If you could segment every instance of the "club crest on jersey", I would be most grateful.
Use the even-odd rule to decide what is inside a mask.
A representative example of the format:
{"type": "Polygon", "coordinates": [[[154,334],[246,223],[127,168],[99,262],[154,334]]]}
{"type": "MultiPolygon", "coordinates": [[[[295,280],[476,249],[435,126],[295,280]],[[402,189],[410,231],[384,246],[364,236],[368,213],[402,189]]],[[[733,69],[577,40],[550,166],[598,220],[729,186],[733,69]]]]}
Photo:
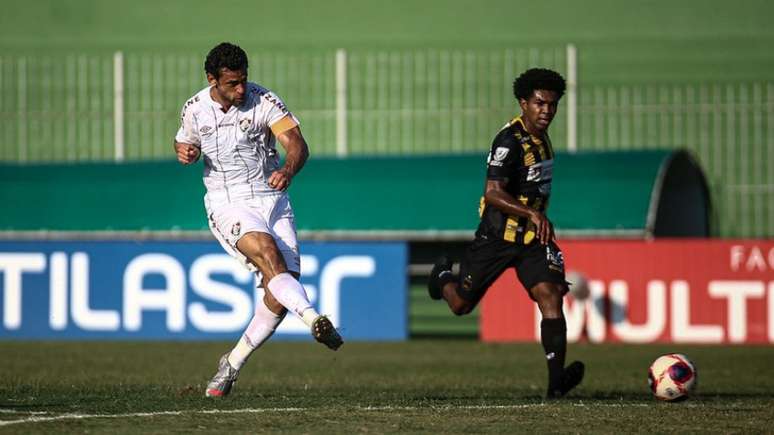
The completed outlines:
{"type": "Polygon", "coordinates": [[[242,131],[245,132],[249,129],[252,121],[248,118],[245,118],[239,121],[239,126],[242,131]]]}
{"type": "Polygon", "coordinates": [[[231,229],[231,233],[233,236],[237,236],[240,234],[241,230],[241,226],[240,222],[236,222],[232,227],[231,229]]]}
{"type": "Polygon", "coordinates": [[[495,161],[503,161],[509,153],[509,149],[505,147],[497,147],[494,152],[494,156],[493,156],[495,161]]]}

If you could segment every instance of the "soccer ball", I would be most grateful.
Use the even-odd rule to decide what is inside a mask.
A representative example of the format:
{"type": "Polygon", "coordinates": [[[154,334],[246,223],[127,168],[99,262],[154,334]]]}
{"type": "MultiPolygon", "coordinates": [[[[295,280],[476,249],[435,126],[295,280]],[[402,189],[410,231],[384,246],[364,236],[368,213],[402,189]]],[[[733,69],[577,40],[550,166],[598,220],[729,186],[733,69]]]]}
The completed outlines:
{"type": "Polygon", "coordinates": [[[566,280],[569,284],[569,292],[575,300],[580,301],[584,300],[589,297],[590,291],[586,277],[580,272],[573,270],[569,270],[566,276],[566,280]]]}
{"type": "Polygon", "coordinates": [[[697,372],[695,367],[691,361],[684,355],[680,354],[667,354],[656,359],[649,368],[648,381],[651,390],[656,398],[666,401],[675,401],[687,399],[690,394],[694,391],[697,383],[697,372]]]}

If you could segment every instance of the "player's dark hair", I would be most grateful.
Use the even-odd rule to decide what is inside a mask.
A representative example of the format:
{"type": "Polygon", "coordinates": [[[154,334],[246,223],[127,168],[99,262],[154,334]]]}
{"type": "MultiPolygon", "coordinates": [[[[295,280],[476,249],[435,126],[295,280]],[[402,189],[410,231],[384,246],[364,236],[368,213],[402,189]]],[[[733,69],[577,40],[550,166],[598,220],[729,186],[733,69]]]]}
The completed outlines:
{"type": "Polygon", "coordinates": [[[226,68],[233,71],[247,71],[248,65],[247,54],[238,46],[227,42],[223,42],[211,49],[206,58],[204,66],[205,72],[211,74],[218,80],[222,68],[226,68]]]}
{"type": "Polygon", "coordinates": [[[518,99],[523,99],[528,100],[535,90],[546,90],[556,92],[560,99],[566,90],[566,83],[563,77],[553,70],[540,68],[533,68],[524,72],[514,81],[513,86],[514,95],[518,99]]]}

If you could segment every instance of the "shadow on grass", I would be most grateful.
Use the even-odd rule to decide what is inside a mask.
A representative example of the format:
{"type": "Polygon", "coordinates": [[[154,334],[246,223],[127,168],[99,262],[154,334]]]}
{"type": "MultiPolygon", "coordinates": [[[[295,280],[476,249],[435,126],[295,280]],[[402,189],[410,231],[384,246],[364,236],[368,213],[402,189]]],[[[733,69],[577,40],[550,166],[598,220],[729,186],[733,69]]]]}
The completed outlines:
{"type": "MultiPolygon", "coordinates": [[[[614,402],[618,401],[625,402],[650,402],[656,400],[649,392],[625,391],[602,391],[571,393],[565,398],[568,400],[585,400],[614,402]]],[[[737,393],[719,392],[698,392],[691,396],[692,402],[720,402],[729,403],[737,400],[741,401],[754,400],[770,400],[774,399],[774,392],[737,393]]]]}

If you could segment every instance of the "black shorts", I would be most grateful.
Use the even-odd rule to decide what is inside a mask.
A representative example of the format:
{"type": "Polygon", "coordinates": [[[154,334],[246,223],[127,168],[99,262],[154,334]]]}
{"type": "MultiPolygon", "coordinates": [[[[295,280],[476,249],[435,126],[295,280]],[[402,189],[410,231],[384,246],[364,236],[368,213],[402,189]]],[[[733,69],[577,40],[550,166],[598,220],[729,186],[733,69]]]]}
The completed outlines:
{"type": "Polygon", "coordinates": [[[460,296],[469,301],[479,301],[484,295],[493,282],[507,269],[511,267],[515,268],[520,281],[527,291],[540,282],[550,282],[564,285],[564,293],[568,290],[565,278],[563,254],[557,244],[552,241],[547,245],[543,245],[536,240],[528,245],[522,245],[500,239],[485,239],[478,236],[467,249],[460,265],[460,286],[458,292],[460,296]]]}

